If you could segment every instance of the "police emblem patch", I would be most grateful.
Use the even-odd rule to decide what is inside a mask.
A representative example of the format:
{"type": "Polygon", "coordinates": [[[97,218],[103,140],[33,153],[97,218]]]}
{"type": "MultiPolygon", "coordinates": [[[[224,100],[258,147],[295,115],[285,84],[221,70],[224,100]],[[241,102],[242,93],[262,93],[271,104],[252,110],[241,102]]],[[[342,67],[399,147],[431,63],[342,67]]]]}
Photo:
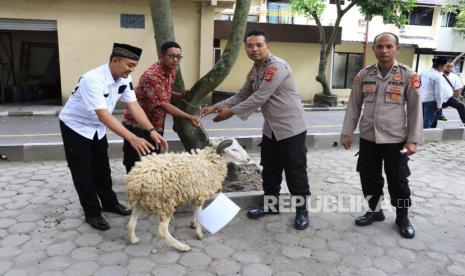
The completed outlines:
{"type": "Polygon", "coordinates": [[[267,81],[271,81],[274,75],[277,71],[277,67],[271,66],[268,68],[267,69],[265,73],[265,78],[263,78],[267,81]]]}
{"type": "Polygon", "coordinates": [[[421,82],[418,74],[415,73],[410,76],[410,82],[413,88],[416,89],[420,88],[421,84],[421,82]]]}

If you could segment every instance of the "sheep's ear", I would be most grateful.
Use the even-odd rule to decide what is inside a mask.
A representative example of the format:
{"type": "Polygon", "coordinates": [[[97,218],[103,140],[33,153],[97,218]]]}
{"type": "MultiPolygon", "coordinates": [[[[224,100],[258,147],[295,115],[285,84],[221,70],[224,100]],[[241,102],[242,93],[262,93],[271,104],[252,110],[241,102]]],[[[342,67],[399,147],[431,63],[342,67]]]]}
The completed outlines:
{"type": "Polygon", "coordinates": [[[233,140],[229,139],[225,140],[223,140],[223,141],[219,143],[216,150],[217,154],[221,154],[224,150],[226,148],[232,145],[233,144],[233,140]]]}

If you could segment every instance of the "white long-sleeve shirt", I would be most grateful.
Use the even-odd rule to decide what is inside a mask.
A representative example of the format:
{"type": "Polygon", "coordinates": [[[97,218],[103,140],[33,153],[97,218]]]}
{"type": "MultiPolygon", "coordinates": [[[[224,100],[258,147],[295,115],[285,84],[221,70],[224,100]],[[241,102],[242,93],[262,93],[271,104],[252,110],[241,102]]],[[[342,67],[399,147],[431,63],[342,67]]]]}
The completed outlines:
{"type": "Polygon", "coordinates": [[[444,87],[445,81],[443,78],[442,73],[433,68],[428,69],[430,70],[423,71],[420,75],[421,83],[420,92],[421,102],[430,102],[435,101],[438,109],[442,108],[443,98],[443,93],[447,87],[444,87]]]}

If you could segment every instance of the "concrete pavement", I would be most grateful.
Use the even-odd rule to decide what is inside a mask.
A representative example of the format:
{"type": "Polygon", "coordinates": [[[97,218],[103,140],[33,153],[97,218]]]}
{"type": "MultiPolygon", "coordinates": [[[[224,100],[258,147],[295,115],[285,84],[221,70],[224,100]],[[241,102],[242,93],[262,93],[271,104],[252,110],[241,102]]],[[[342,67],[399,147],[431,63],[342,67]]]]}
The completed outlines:
{"type": "MultiPolygon", "coordinates": [[[[175,236],[192,246],[192,252],[180,253],[168,247],[154,235],[157,224],[154,215],[142,213],[136,230],[141,242],[137,245],[128,245],[125,227],[129,218],[104,213],[113,228],[105,232],[97,232],[83,222],[83,215],[65,161],[0,162],[0,274],[7,275],[180,275],[368,275],[465,275],[465,189],[463,171],[465,140],[426,143],[410,161],[412,174],[410,178],[414,204],[410,218],[418,234],[412,241],[400,237],[394,224],[395,212],[386,206],[386,220],[366,227],[356,227],[353,222],[355,217],[363,213],[359,180],[356,171],[356,149],[347,151],[340,148],[309,149],[308,160],[312,197],[311,225],[306,231],[296,231],[292,226],[293,214],[285,213],[256,220],[247,220],[244,208],[229,225],[215,235],[207,234],[203,241],[194,239],[194,231],[189,228],[189,213],[178,213],[170,227],[175,236]]],[[[120,159],[111,159],[117,195],[124,201],[123,168],[120,159]]],[[[255,161],[258,154],[252,154],[255,161]]]]}

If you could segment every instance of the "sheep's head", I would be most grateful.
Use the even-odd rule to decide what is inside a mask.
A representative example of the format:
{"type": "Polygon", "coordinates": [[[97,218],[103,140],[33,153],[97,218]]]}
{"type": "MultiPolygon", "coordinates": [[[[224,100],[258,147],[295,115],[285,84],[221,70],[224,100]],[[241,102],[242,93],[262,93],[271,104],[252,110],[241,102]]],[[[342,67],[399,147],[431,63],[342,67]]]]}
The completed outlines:
{"type": "Polygon", "coordinates": [[[210,140],[212,146],[216,151],[219,155],[223,156],[227,161],[232,162],[245,163],[249,161],[249,156],[248,154],[235,138],[221,138],[216,140],[210,140]]]}

